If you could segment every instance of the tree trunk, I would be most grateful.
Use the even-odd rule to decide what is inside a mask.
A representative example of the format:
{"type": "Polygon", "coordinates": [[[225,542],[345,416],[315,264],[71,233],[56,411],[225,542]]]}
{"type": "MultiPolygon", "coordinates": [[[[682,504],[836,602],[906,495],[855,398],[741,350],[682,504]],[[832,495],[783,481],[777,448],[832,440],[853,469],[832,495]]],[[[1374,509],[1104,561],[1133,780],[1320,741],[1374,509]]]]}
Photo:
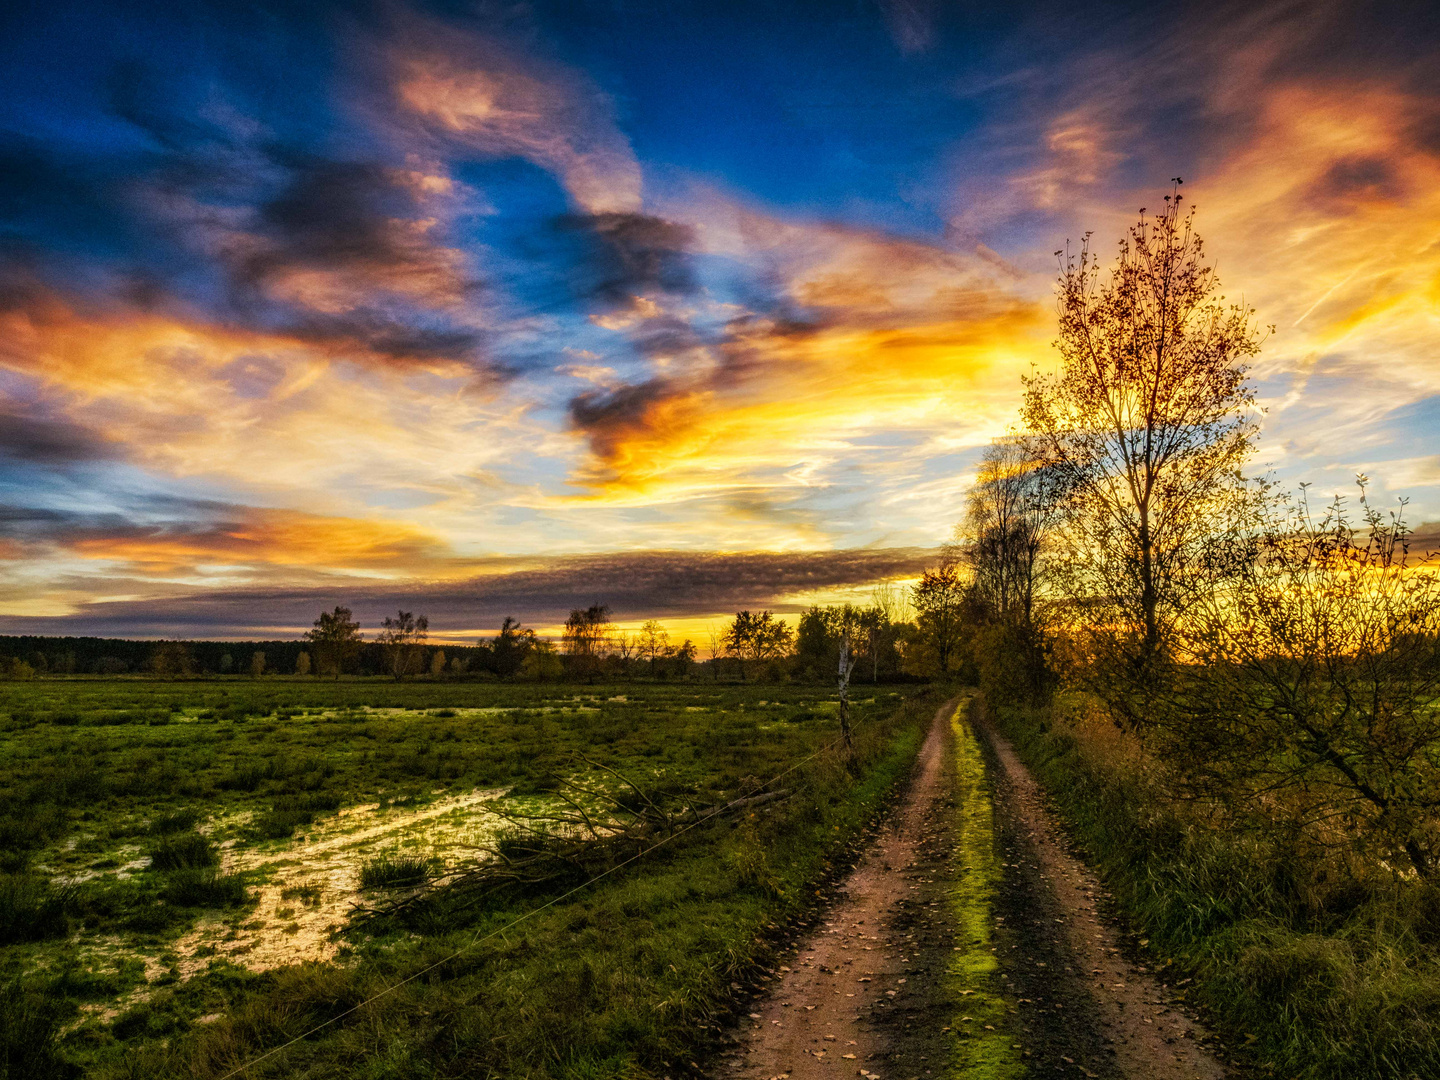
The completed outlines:
{"type": "Polygon", "coordinates": [[[1148,518],[1148,508],[1142,505],[1140,511],[1141,517],[1139,530],[1141,593],[1140,597],[1144,627],[1144,649],[1147,657],[1158,652],[1160,638],[1157,614],[1157,594],[1154,579],[1153,545],[1148,518]]]}

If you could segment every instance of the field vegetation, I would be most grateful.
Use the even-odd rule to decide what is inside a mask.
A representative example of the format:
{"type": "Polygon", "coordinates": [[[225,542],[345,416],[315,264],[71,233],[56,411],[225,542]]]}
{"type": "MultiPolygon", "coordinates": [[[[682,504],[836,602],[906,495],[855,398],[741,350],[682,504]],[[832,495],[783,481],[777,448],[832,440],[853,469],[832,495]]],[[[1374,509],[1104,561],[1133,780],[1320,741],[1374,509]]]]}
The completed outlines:
{"type": "Polygon", "coordinates": [[[779,926],[809,905],[811,889],[905,773],[934,700],[923,687],[881,688],[852,696],[853,750],[837,747],[837,703],[807,685],[538,686],[302,679],[201,681],[40,679],[0,684],[0,841],[0,938],[4,944],[4,1052],[10,1076],[219,1076],[419,971],[424,975],[259,1065],[248,1075],[375,1076],[601,1076],[682,1069],[714,1035],[729,1003],[764,970],[779,926]],[[479,897],[446,889],[446,875],[507,840],[517,816],[553,812],[576,782],[599,792],[638,792],[675,812],[741,799],[787,769],[778,797],[673,837],[632,865],[602,860],[586,870],[606,874],[600,883],[565,896],[585,876],[530,882],[479,897]],[[425,904],[398,908],[392,902],[424,885],[425,904]],[[563,895],[510,932],[489,934],[563,895]]]}

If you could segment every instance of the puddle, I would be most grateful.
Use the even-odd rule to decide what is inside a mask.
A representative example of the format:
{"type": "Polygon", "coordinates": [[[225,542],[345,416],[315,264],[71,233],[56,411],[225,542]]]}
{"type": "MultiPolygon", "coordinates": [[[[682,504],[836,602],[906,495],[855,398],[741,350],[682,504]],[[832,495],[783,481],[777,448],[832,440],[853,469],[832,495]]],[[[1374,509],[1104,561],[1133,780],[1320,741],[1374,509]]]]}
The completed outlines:
{"type": "Polygon", "coordinates": [[[492,837],[503,821],[480,805],[503,794],[503,790],[481,790],[440,799],[418,810],[381,810],[379,803],[346,808],[312,826],[304,838],[258,848],[230,848],[221,852],[223,872],[260,872],[270,880],[251,888],[259,902],[238,926],[233,919],[205,918],[170,947],[179,956],[178,971],[185,978],[204,970],[213,959],[227,959],[250,970],[262,971],[299,962],[332,960],[339,947],[332,934],[344,925],[359,898],[360,865],[379,855],[392,852],[447,861],[492,837]]]}

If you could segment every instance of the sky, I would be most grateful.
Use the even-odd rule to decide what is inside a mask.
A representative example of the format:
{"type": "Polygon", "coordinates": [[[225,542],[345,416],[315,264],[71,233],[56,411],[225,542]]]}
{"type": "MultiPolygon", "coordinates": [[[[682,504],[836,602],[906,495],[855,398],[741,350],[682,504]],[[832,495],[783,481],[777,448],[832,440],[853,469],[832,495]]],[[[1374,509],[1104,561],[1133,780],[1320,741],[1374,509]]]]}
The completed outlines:
{"type": "Polygon", "coordinates": [[[1319,493],[1350,490],[1360,472],[1383,503],[1406,497],[1412,522],[1440,520],[1440,6],[1384,3],[950,4],[927,0],[738,3],[74,3],[16,1],[0,10],[0,633],[242,638],[293,635],[323,607],[346,602],[369,627],[398,607],[429,613],[434,635],[461,641],[512,614],[546,628],[573,606],[605,601],[624,623],[655,615],[696,631],[741,606],[789,610],[914,576],[955,525],[981,448],[1015,422],[1023,374],[1054,368],[1056,253],[1086,236],[1107,253],[1142,207],[1157,207],[1177,176],[1227,293],[1272,328],[1251,371],[1264,412],[1255,469],[1319,493]]]}

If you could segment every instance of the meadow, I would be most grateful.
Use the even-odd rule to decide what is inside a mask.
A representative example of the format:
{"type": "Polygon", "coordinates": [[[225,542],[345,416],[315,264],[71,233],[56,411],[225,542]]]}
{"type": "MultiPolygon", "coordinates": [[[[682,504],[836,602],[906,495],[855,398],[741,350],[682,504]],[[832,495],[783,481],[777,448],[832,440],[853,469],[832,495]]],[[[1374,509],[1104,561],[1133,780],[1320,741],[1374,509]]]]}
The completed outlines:
{"type": "Polygon", "coordinates": [[[785,923],[808,910],[820,882],[906,773],[935,700],[916,686],[868,688],[852,702],[857,731],[853,754],[836,747],[836,705],[814,687],[719,684],[531,685],[292,679],[166,680],[69,678],[0,685],[0,1006],[7,1076],[221,1076],[333,1017],[340,1020],[248,1070],[246,1076],[629,1076],[681,1071],[717,1037],[739,993],[762,973],[785,923]],[[598,883],[570,892],[596,870],[474,897],[436,888],[415,909],[357,917],[483,856],[481,845],[504,844],[513,825],[500,815],[553,809],[572,782],[623,794],[633,790],[677,813],[745,796],[785,771],[781,798],[682,832],[631,864],[612,858],[598,883]],[[372,1004],[355,1007],[404,979],[412,980],[372,1004]]]}

